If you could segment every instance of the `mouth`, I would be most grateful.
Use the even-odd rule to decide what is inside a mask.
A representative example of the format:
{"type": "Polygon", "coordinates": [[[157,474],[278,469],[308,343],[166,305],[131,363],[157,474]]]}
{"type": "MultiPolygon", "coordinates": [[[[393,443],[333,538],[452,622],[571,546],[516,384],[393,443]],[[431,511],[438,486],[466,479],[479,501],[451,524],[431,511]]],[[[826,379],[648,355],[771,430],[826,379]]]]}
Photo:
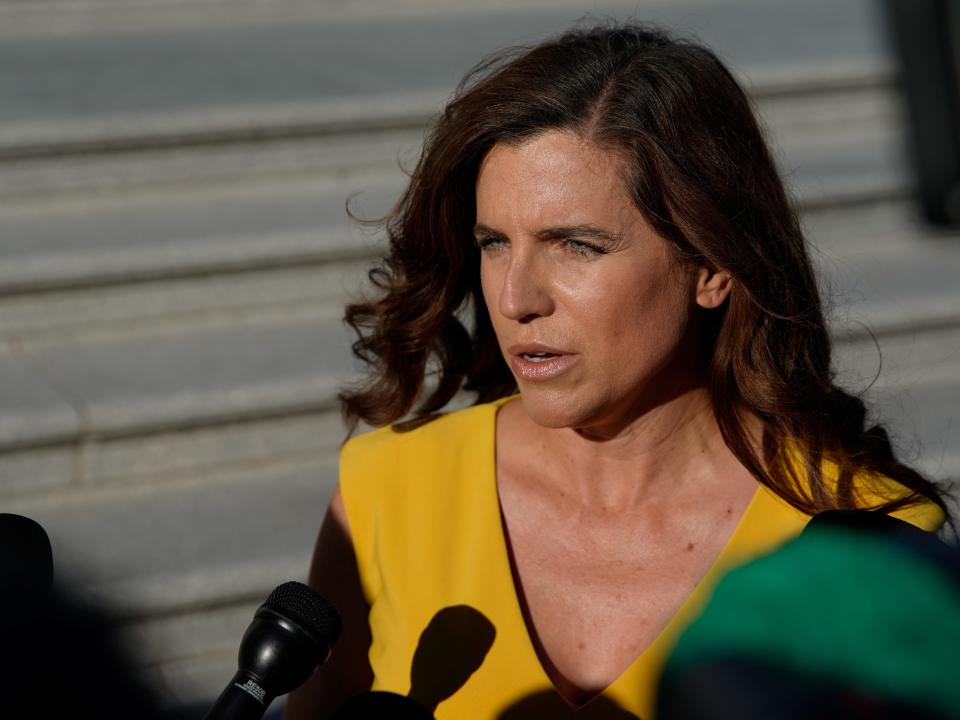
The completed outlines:
{"type": "Polygon", "coordinates": [[[520,354],[520,357],[527,361],[537,363],[546,361],[552,358],[558,357],[563,354],[543,352],[526,352],[520,354]]]}
{"type": "Polygon", "coordinates": [[[533,382],[541,382],[554,379],[565,373],[577,361],[578,355],[574,353],[565,352],[555,348],[538,345],[528,345],[524,346],[512,346],[508,348],[511,366],[517,379],[527,380],[533,382]]]}

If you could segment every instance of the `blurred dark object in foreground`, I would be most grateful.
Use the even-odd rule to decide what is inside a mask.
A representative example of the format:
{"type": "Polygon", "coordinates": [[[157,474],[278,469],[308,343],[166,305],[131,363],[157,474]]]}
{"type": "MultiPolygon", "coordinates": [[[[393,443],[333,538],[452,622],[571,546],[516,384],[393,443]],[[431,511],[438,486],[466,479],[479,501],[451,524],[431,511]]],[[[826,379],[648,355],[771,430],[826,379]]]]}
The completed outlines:
{"type": "MultiPolygon", "coordinates": [[[[0,718],[35,718],[39,720],[79,717],[107,720],[160,718],[160,697],[136,676],[130,654],[121,647],[114,620],[106,609],[86,601],[54,581],[54,566],[52,549],[46,531],[32,519],[0,512],[0,677],[3,681],[3,693],[0,699],[0,718]]],[[[164,712],[165,720],[179,720],[183,716],[177,708],[164,712]]]]}
{"type": "Polygon", "coordinates": [[[960,719],[960,550],[942,543],[937,537],[888,516],[862,511],[836,511],[816,516],[801,536],[774,553],[736,569],[721,580],[703,614],[687,629],[667,663],[658,693],[656,720],[790,720],[815,717],[828,720],[913,718],[919,720],[960,719]]]}
{"type": "Polygon", "coordinates": [[[909,112],[911,143],[919,197],[923,214],[933,224],[960,227],[960,53],[960,0],[885,0],[888,23],[899,58],[902,85],[909,112]]]}
{"type": "Polygon", "coordinates": [[[4,680],[4,695],[0,702],[0,717],[45,719],[79,717],[107,720],[134,718],[149,720],[160,717],[158,697],[134,675],[128,655],[121,646],[108,614],[55,585],[47,597],[32,608],[32,612],[15,617],[5,616],[0,633],[3,651],[0,655],[0,671],[4,680]]]}

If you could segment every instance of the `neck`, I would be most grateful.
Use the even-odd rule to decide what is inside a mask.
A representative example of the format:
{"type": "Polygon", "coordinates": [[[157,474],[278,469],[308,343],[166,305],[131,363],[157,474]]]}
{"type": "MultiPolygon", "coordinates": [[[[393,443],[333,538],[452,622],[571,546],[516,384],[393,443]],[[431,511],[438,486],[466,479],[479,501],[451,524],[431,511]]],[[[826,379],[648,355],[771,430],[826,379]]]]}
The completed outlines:
{"type": "Polygon", "coordinates": [[[669,500],[695,486],[701,488],[705,482],[726,477],[742,468],[724,442],[705,387],[693,387],[625,422],[618,423],[614,432],[611,427],[567,428],[547,428],[531,423],[531,430],[548,451],[542,457],[549,458],[548,465],[538,476],[555,491],[576,505],[606,512],[629,512],[652,501],[669,500]]]}

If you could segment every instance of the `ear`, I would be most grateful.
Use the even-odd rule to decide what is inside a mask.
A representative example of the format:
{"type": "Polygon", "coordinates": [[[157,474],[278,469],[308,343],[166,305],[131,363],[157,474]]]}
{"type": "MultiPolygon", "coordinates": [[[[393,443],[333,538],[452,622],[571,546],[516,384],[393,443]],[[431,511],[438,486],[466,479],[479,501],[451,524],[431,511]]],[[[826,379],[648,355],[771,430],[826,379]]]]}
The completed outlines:
{"type": "Polygon", "coordinates": [[[726,299],[732,288],[733,280],[728,272],[708,266],[702,266],[697,269],[696,301],[699,306],[708,309],[718,308],[726,299]]]}

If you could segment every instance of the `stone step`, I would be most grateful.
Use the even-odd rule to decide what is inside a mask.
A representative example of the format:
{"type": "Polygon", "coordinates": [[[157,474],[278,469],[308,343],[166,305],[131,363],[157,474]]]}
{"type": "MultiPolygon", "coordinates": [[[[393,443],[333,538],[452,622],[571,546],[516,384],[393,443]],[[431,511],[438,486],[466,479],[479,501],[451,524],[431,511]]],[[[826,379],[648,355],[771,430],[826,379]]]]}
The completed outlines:
{"type": "MultiPolygon", "coordinates": [[[[535,40],[565,29],[584,16],[583,4],[569,1],[494,3],[467,7],[462,3],[381,3],[376,12],[351,13],[348,3],[331,12],[330,3],[281,2],[250,18],[250,2],[170,3],[136,22],[137,8],[119,9],[103,3],[78,3],[70,12],[60,3],[32,4],[33,8],[0,8],[0,66],[12,70],[0,77],[0,147],[34,147],[58,143],[90,143],[96,135],[108,142],[137,135],[154,137],[161,124],[144,119],[170,117],[172,134],[184,133],[183,118],[193,118],[186,126],[206,130],[235,122],[227,112],[264,108],[442,90],[445,96],[468,68],[494,49],[535,40]],[[127,117],[129,131],[121,131],[119,121],[127,117]],[[103,132],[93,134],[92,127],[103,122],[103,132]],[[214,21],[200,21],[198,12],[214,21]]],[[[652,21],[700,35],[738,68],[760,67],[767,75],[773,65],[883,67],[888,61],[877,9],[867,0],[851,0],[840,7],[828,0],[815,0],[799,5],[780,0],[759,6],[748,0],[734,0],[721,5],[705,0],[675,3],[604,0],[591,4],[597,18],[621,17],[652,21]]]]}
{"type": "MultiPolygon", "coordinates": [[[[412,168],[419,153],[426,121],[438,111],[449,90],[388,99],[318,103],[316,108],[271,106],[257,111],[217,110],[228,118],[250,116],[243,128],[221,131],[222,138],[183,131],[181,138],[145,140],[138,147],[123,139],[123,127],[111,130],[116,147],[96,149],[94,140],[73,150],[54,148],[48,151],[0,148],[0,194],[3,203],[56,199],[60,195],[84,197],[117,193],[124,197],[134,189],[205,188],[209,185],[308,177],[319,175],[341,177],[354,170],[379,170],[395,176],[398,163],[412,168]]],[[[886,192],[902,190],[904,171],[897,149],[902,131],[902,114],[895,88],[872,74],[866,78],[841,74],[821,78],[822,91],[785,90],[772,79],[770,85],[753,84],[759,112],[767,119],[775,143],[781,148],[782,165],[804,198],[848,194],[852,183],[886,192]]],[[[127,123],[135,129],[178,122],[167,118],[145,118],[127,123]]],[[[42,124],[32,123],[17,134],[58,134],[56,129],[44,131],[42,124]]],[[[799,68],[783,68],[787,74],[798,72],[799,68]]]]}
{"type": "Polygon", "coordinates": [[[349,220],[346,204],[360,217],[375,218],[386,214],[402,189],[403,174],[397,169],[365,174],[355,169],[342,175],[289,178],[270,182],[157,191],[0,206],[0,294],[8,296],[181,277],[208,276],[212,274],[320,264],[346,259],[369,257],[378,251],[375,236],[349,220]]]}
{"type": "Polygon", "coordinates": [[[69,471],[54,482],[47,473],[45,484],[60,485],[83,481],[89,470],[77,454],[79,447],[119,438],[133,438],[252,420],[327,411],[330,407],[337,387],[352,373],[348,336],[337,315],[325,315],[323,306],[298,314],[281,312],[279,317],[192,325],[188,329],[163,327],[22,343],[0,355],[0,370],[5,376],[0,385],[0,449],[19,453],[44,448],[66,450],[65,467],[69,471]]]}
{"type": "Polygon", "coordinates": [[[478,14],[517,12],[568,12],[573,19],[588,11],[602,18],[625,12],[636,19],[655,21],[714,35],[708,41],[716,43],[723,38],[740,53],[744,53],[742,34],[750,22],[766,25],[771,37],[750,38],[753,52],[777,50],[804,55],[836,48],[851,51],[839,43],[848,38],[854,52],[873,51],[876,45],[868,35],[876,23],[876,9],[866,0],[851,0],[840,9],[823,2],[811,2],[808,8],[794,6],[786,0],[773,0],[758,8],[745,1],[726,1],[720,8],[708,0],[684,0],[683,4],[649,0],[627,3],[608,0],[595,0],[586,8],[581,0],[490,0],[481,6],[466,0],[406,0],[401,4],[386,0],[270,0],[204,0],[190,3],[176,0],[7,0],[0,4],[0,32],[17,36],[55,36],[159,30],[172,31],[200,28],[232,28],[323,21],[380,21],[441,15],[458,16],[466,20],[478,14]]]}
{"type": "Polygon", "coordinates": [[[309,454],[318,444],[317,424],[331,408],[337,386],[350,374],[349,339],[340,321],[343,304],[361,278],[366,264],[341,264],[215,277],[202,281],[144,283],[102,293],[77,290],[5,301],[0,357],[0,496],[49,491],[55,488],[117,482],[137,484],[159,476],[309,454]]]}
{"type": "Polygon", "coordinates": [[[872,338],[864,337],[835,345],[835,362],[838,384],[863,398],[873,410],[870,417],[888,427],[899,457],[931,476],[951,483],[960,488],[960,404],[960,326],[880,337],[877,344],[872,338]]]}
{"type": "MultiPolygon", "coordinates": [[[[136,486],[79,488],[5,501],[5,510],[30,516],[42,524],[51,538],[58,579],[92,599],[109,603],[116,617],[126,622],[208,610],[227,603],[263,599],[280,581],[305,578],[313,544],[336,479],[336,452],[344,431],[336,416],[314,425],[324,433],[312,454],[274,462],[269,466],[248,465],[219,472],[180,474],[136,486]]],[[[157,653],[147,647],[140,649],[147,661],[155,661],[157,653]]]]}
{"type": "Polygon", "coordinates": [[[841,341],[846,337],[860,337],[871,332],[883,335],[915,331],[924,327],[957,326],[960,322],[960,288],[954,278],[960,263],[960,232],[929,228],[918,216],[916,207],[912,203],[899,201],[860,205],[855,207],[810,209],[801,214],[806,233],[811,243],[812,257],[819,270],[821,285],[836,338],[841,341]]]}
{"type": "Polygon", "coordinates": [[[6,203],[56,199],[60,196],[88,198],[109,195],[119,198],[134,190],[153,192],[179,188],[202,191],[212,184],[223,185],[244,184],[252,179],[267,182],[318,175],[340,177],[357,170],[379,170],[393,173],[399,163],[415,161],[422,138],[422,123],[413,128],[381,131],[375,133],[359,130],[327,136],[282,139],[268,142],[247,142],[222,145],[212,144],[183,148],[161,148],[116,153],[49,157],[4,163],[0,184],[0,202],[6,203]]]}
{"type": "Polygon", "coordinates": [[[368,260],[315,263],[301,261],[296,267],[265,267],[251,271],[162,279],[124,284],[83,287],[0,298],[0,339],[13,346],[25,342],[44,342],[89,336],[108,336],[130,331],[139,332],[145,325],[154,329],[185,330],[191,326],[235,322],[241,323],[322,312],[333,315],[340,315],[344,301],[360,283],[369,264],[368,260]]]}

